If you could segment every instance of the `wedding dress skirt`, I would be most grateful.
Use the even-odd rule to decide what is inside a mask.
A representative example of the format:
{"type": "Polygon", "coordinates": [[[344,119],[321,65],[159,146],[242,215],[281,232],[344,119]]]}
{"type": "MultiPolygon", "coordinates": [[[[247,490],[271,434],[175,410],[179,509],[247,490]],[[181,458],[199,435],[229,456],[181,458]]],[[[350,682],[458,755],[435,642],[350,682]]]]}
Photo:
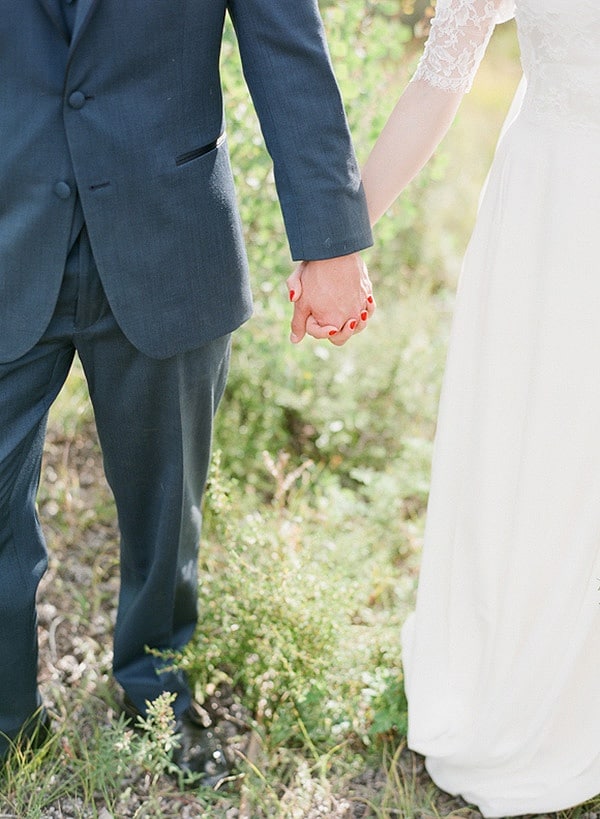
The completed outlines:
{"type": "Polygon", "coordinates": [[[572,31],[577,63],[544,63],[539,57],[523,60],[528,84],[499,143],[461,275],[439,416],[425,544],[416,611],[403,630],[403,650],[409,706],[409,746],[426,756],[427,770],[441,788],[479,806],[484,815],[495,817],[560,810],[600,794],[600,9],[584,2],[569,10],[554,0],[516,5],[522,52],[546,11],[546,26],[561,25],[561,35],[588,8],[585,36],[572,31]],[[551,20],[552,8],[561,5],[563,15],[551,20]]]}

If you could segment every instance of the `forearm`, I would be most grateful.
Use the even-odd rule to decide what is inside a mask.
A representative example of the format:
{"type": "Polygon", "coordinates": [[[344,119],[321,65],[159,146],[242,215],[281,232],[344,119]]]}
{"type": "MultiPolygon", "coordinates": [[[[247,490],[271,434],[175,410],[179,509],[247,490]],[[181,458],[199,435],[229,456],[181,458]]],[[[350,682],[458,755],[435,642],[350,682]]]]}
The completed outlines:
{"type": "Polygon", "coordinates": [[[266,144],[274,164],[275,180],[286,226],[292,257],[297,260],[332,258],[360,250],[373,244],[360,176],[338,87],[332,70],[316,0],[229,0],[229,8],[237,34],[244,72],[258,114],[266,144]]]}
{"type": "Polygon", "coordinates": [[[371,224],[375,223],[393,202],[399,194],[427,162],[451,125],[464,93],[440,89],[421,79],[410,83],[398,101],[363,168],[363,180],[371,224]]]}

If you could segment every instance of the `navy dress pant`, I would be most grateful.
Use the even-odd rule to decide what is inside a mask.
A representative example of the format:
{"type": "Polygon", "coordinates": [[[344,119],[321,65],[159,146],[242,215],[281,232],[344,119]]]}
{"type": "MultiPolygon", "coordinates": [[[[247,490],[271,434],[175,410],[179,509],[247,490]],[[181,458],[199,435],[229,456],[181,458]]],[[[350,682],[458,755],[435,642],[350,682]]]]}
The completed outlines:
{"type": "Polygon", "coordinates": [[[121,585],[114,639],[114,675],[138,709],[143,712],[147,702],[166,690],[177,692],[176,715],[189,705],[190,695],[184,676],[174,672],[161,673],[158,660],[147,654],[145,646],[180,649],[190,639],[197,619],[197,558],[201,519],[201,499],[209,465],[213,418],[225,385],[229,360],[230,336],[221,337],[199,348],[162,360],[148,358],[128,342],[113,317],[98,274],[84,226],[69,255],[55,313],[41,341],[20,359],[0,365],[0,754],[41,703],[37,682],[37,652],[36,589],[47,564],[46,550],[35,508],[47,414],[66,378],[77,351],[87,378],[103,455],[105,472],[116,502],[121,539],[121,585]]]}

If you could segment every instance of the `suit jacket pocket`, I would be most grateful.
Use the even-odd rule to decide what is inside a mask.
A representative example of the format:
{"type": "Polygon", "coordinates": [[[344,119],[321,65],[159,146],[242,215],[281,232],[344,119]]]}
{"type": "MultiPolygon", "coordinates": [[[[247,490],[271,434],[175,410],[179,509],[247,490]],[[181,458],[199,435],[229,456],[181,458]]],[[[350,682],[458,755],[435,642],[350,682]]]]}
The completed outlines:
{"type": "Polygon", "coordinates": [[[179,155],[176,157],[175,162],[177,166],[183,165],[207,154],[219,147],[225,141],[226,135],[224,131],[218,138],[207,144],[194,149],[179,155]]]}

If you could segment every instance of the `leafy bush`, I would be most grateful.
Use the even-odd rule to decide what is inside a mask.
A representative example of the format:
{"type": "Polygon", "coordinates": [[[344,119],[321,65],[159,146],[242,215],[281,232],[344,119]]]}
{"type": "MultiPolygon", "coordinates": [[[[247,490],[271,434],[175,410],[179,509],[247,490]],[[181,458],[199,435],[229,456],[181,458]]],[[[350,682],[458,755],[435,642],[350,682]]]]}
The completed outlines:
{"type": "Polygon", "coordinates": [[[206,495],[207,528],[216,542],[216,548],[205,547],[201,564],[201,619],[194,638],[181,655],[170,656],[193,682],[200,700],[209,685],[226,681],[234,686],[245,704],[255,715],[259,725],[268,727],[271,741],[276,745],[284,740],[289,744],[294,737],[303,744],[300,718],[306,714],[313,723],[308,727],[314,740],[323,722],[328,691],[328,678],[336,661],[339,630],[345,615],[344,590],[333,586],[310,550],[296,550],[293,539],[286,536],[290,521],[282,511],[271,506],[240,520],[239,491],[221,475],[217,453],[206,495]]]}
{"type": "MultiPolygon", "coordinates": [[[[292,771],[302,757],[316,759],[346,750],[345,758],[384,737],[401,736],[406,724],[406,703],[403,694],[399,655],[398,620],[383,611],[384,626],[377,612],[368,615],[369,561],[365,550],[358,547],[353,555],[347,548],[336,510],[326,520],[314,515],[301,518],[301,497],[289,497],[286,504],[265,505],[259,513],[242,514],[245,504],[238,485],[222,476],[219,452],[214,459],[206,497],[205,512],[208,540],[201,551],[200,578],[200,621],[194,637],[181,653],[163,655],[167,662],[185,670],[199,700],[220,683],[230,686],[253,718],[271,765],[292,771]]],[[[280,470],[275,479],[284,492],[288,484],[280,470]]]]}

